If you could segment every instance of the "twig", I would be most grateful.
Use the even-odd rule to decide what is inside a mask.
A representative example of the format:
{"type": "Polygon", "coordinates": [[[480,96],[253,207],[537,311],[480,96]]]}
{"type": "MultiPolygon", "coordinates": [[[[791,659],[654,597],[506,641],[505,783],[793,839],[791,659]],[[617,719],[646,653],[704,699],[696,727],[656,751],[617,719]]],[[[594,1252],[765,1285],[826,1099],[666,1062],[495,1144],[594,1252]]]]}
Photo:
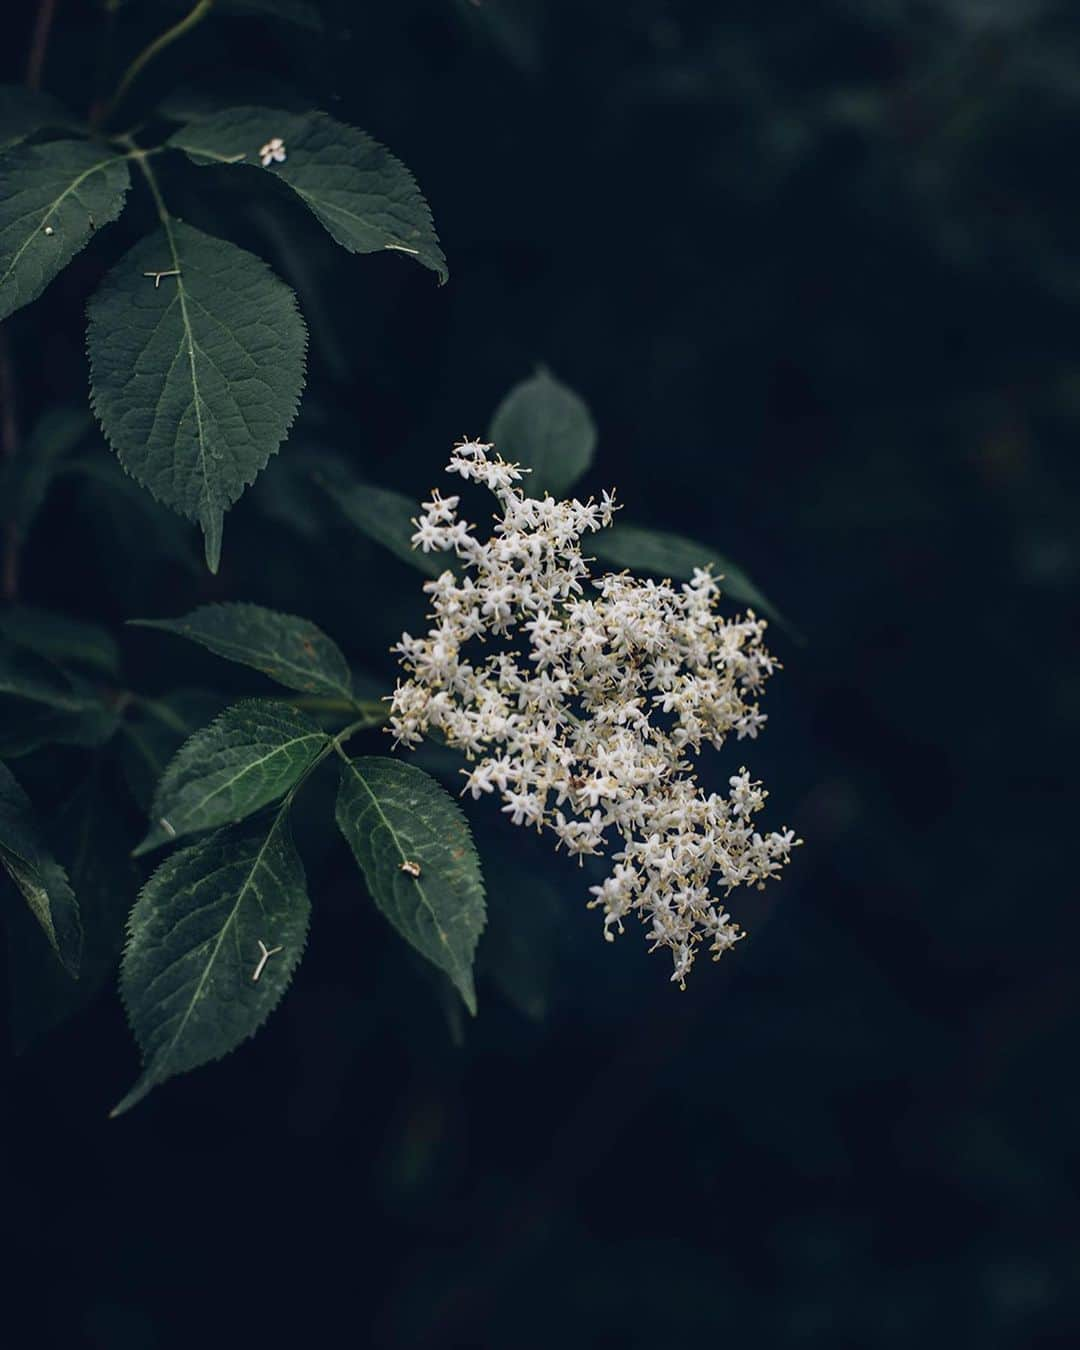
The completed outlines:
{"type": "Polygon", "coordinates": [[[125,96],[132,85],[146,66],[171,44],[193,28],[205,18],[212,8],[213,0],[198,0],[191,11],[183,18],[148,44],[133,60],[122,77],[113,95],[100,111],[97,118],[97,125],[105,123],[125,96]]]}
{"type": "Polygon", "coordinates": [[[46,53],[56,8],[56,0],[40,0],[36,17],[28,55],[25,82],[30,89],[36,90],[40,88],[46,53]]]}

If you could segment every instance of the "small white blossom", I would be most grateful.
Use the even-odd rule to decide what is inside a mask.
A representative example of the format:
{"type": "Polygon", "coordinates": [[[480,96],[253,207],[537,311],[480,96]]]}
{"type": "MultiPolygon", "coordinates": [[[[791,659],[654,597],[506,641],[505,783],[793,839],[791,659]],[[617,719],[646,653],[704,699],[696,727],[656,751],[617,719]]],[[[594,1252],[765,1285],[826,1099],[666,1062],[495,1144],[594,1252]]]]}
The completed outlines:
{"type": "Polygon", "coordinates": [[[413,547],[456,554],[460,565],[423,584],[433,608],[426,637],[403,636],[395,648],[408,677],[393,694],[390,727],[398,743],[415,746],[431,730],[472,760],[462,792],[498,798],[513,824],[548,829],[578,862],[620,840],[609,877],[588,892],[604,915],[604,937],[612,941],[632,913],[645,924],[651,948],[667,947],[681,986],[703,944],[717,958],[743,936],[712,890],[726,895],[739,886],[759,887],[778,873],[799,841],[790,829],[761,835],[750,824],[768,795],[744,767],[729,778],[727,795],[704,793],[697,784],[693,759],[706,744],[720,750],[729,736],[754,739],[766,721],[756,700],[778,664],[762,645],[766,624],[752,613],[729,621],[717,613],[720,585],[707,568],[679,587],[622,574],[591,576],[581,538],[612,523],[616,506],[613,493],[586,502],[528,498],[519,486],[524,471],[498,457],[487,443],[466,440],[455,447],[446,471],[494,492],[499,508],[491,538],[481,542],[458,514],[459,498],[434,492],[414,521],[413,547]],[[474,639],[489,639],[488,647],[465,652],[474,639]]]}
{"type": "Polygon", "coordinates": [[[287,155],[284,141],[279,137],[274,137],[264,144],[258,152],[263,167],[267,167],[274,162],[281,163],[286,161],[287,155]]]}

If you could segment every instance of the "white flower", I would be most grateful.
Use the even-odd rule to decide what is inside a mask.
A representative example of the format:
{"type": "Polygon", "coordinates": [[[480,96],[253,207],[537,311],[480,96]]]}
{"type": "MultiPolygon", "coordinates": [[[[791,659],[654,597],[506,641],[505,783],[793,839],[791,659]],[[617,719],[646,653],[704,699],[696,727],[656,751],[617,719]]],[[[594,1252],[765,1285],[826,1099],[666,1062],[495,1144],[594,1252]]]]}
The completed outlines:
{"type": "Polygon", "coordinates": [[[274,137],[264,144],[258,152],[263,167],[267,167],[272,163],[276,162],[280,163],[285,162],[287,155],[284,141],[279,137],[274,137]]]}
{"type": "Polygon", "coordinates": [[[582,551],[582,537],[611,524],[616,508],[613,493],[587,502],[530,498],[518,487],[524,471],[498,457],[487,443],[466,440],[454,447],[447,471],[491,490],[499,507],[491,537],[480,541],[458,514],[460,498],[434,492],[415,521],[414,547],[457,554],[458,568],[423,584],[433,608],[426,637],[403,635],[396,649],[407,676],[392,696],[391,729],[398,743],[413,745],[432,730],[471,759],[463,790],[475,799],[497,793],[512,823],[550,830],[579,861],[619,841],[610,875],[588,893],[604,914],[604,937],[612,941],[632,913],[645,924],[651,948],[669,948],[674,979],[681,986],[703,944],[717,958],[743,936],[713,892],[760,886],[778,873],[800,841],[790,829],[763,835],[750,824],[768,795],[745,768],[729,778],[727,794],[705,794],[696,783],[694,758],[705,743],[719,749],[730,735],[753,740],[766,722],[757,699],[778,664],[762,645],[766,624],[753,614],[726,620],[716,611],[721,587],[707,568],[679,587],[622,574],[593,577],[582,551]]]}

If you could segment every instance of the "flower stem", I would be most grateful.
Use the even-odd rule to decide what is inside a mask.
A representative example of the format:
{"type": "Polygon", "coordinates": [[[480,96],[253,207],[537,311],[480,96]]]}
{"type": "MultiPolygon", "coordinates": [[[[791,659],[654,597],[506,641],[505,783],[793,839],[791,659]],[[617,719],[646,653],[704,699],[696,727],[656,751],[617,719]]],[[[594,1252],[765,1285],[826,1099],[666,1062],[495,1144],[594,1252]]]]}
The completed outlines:
{"type": "Polygon", "coordinates": [[[191,11],[183,18],[148,44],[135,58],[124,73],[112,97],[101,110],[97,120],[99,125],[107,121],[145,67],[170,45],[192,29],[205,18],[212,8],[213,0],[197,0],[191,11]]]}

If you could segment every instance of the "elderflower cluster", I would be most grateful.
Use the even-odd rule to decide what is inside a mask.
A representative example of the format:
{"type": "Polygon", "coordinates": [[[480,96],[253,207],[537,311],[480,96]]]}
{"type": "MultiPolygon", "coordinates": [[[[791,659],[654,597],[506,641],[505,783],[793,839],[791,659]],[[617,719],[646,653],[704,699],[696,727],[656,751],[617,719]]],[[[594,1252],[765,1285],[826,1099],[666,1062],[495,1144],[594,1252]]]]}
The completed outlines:
{"type": "Polygon", "coordinates": [[[726,794],[706,793],[696,783],[693,758],[706,743],[719,748],[729,736],[755,738],[765,719],[756,701],[777,663],[762,644],[765,622],[753,616],[727,621],[716,612],[720,587],[707,569],[679,588],[625,574],[591,576],[581,537],[610,525],[616,508],[611,493],[587,502],[529,498],[516,485],[523,472],[492,453],[493,446],[471,441],[456,445],[446,471],[491,489],[500,506],[491,538],[481,540],[458,514],[459,498],[434,492],[415,523],[414,548],[455,553],[459,565],[424,584],[433,608],[426,637],[403,636],[395,648],[408,675],[392,696],[391,729],[398,744],[414,745],[432,729],[469,759],[464,792],[498,797],[513,824],[551,830],[570,855],[601,854],[615,842],[610,876],[590,890],[610,941],[633,913],[647,925],[650,950],[669,948],[681,986],[703,942],[717,959],[743,935],[716,896],[775,877],[798,841],[791,830],[761,834],[751,824],[767,795],[745,769],[730,777],[726,794]]]}

